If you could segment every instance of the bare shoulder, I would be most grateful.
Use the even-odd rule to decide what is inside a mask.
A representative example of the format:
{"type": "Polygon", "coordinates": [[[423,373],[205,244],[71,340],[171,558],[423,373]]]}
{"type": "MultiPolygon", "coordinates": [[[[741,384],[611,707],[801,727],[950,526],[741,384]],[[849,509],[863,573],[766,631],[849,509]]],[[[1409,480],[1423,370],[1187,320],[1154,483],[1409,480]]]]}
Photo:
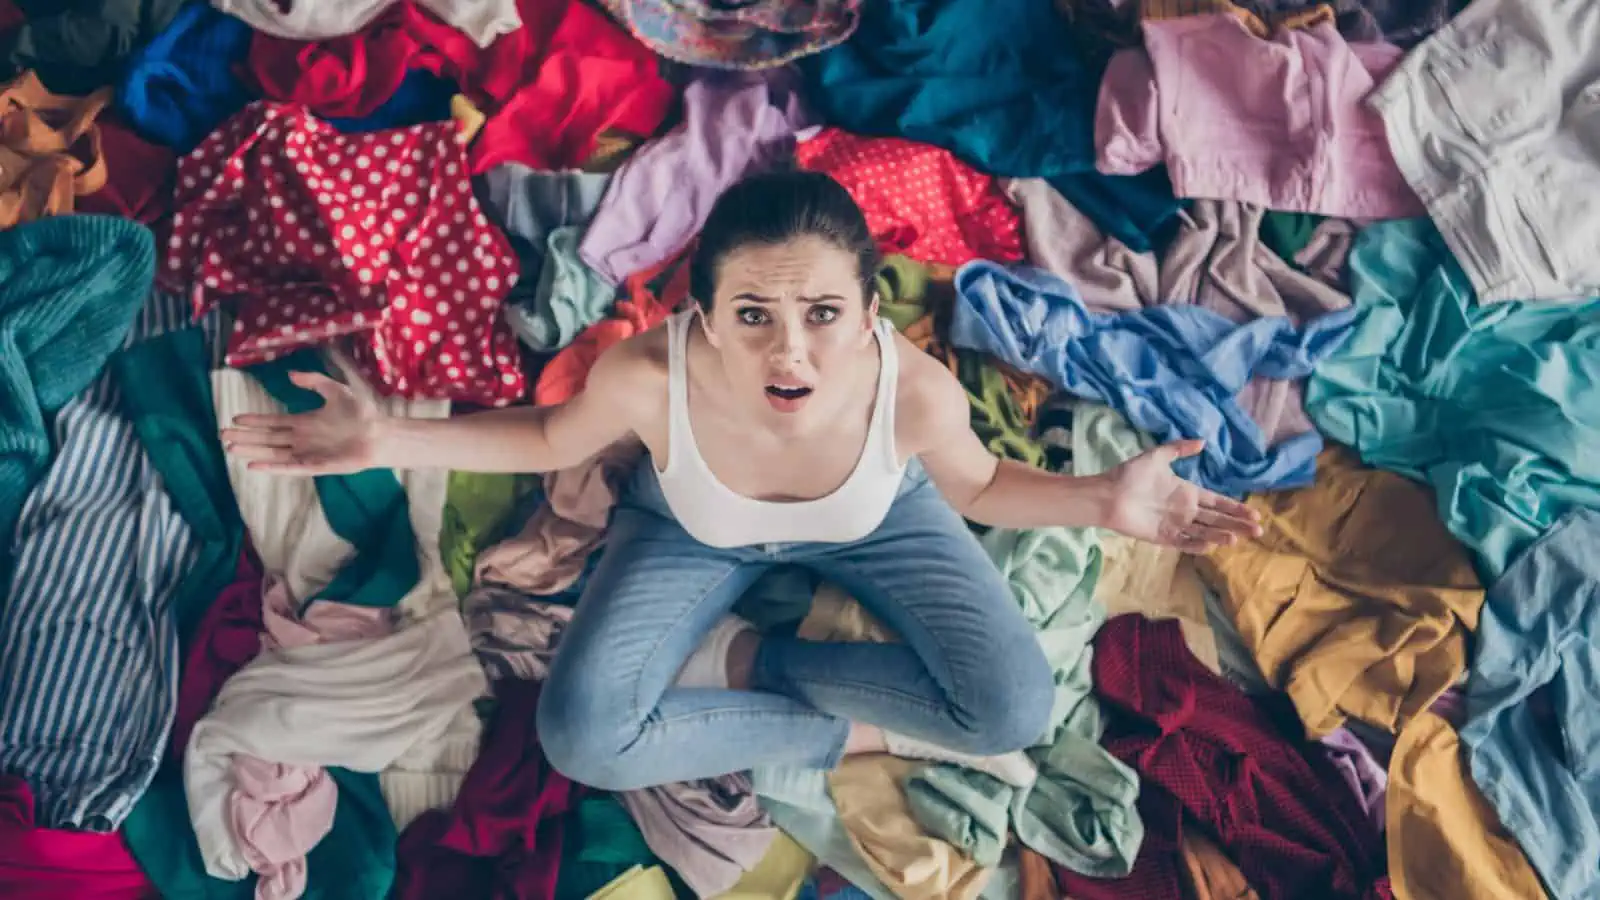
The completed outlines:
{"type": "Polygon", "coordinates": [[[665,406],[668,375],[668,354],[667,329],[664,323],[612,345],[600,354],[590,371],[585,386],[584,394],[596,400],[601,400],[620,411],[653,413],[665,406]]]}
{"type": "Polygon", "coordinates": [[[955,429],[969,429],[968,403],[964,387],[942,362],[926,353],[903,336],[896,334],[899,368],[895,412],[896,443],[904,455],[915,455],[936,447],[955,429]]]}

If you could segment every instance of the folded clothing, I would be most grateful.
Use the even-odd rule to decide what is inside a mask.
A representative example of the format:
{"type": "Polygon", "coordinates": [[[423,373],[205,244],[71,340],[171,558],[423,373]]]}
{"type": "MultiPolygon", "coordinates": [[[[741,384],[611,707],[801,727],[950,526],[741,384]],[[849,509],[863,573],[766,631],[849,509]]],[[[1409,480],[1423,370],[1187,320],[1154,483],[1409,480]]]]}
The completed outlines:
{"type": "Polygon", "coordinates": [[[246,366],[345,335],[352,336],[352,352],[384,393],[468,400],[483,405],[506,405],[526,390],[516,340],[499,316],[499,306],[519,273],[506,239],[485,218],[474,197],[454,122],[354,135],[341,134],[299,107],[262,101],[248,107],[181,161],[173,229],[161,278],[176,291],[192,290],[197,314],[226,303],[236,316],[227,354],[229,365],[246,366]]]}

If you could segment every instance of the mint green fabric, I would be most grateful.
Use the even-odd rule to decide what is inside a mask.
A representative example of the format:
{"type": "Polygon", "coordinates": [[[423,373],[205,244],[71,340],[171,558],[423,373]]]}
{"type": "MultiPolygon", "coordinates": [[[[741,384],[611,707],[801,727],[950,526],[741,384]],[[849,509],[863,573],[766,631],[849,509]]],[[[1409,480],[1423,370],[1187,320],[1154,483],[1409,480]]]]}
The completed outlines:
{"type": "MultiPolygon", "coordinates": [[[[307,856],[307,889],[303,900],[385,900],[392,885],[395,871],[394,850],[398,837],[375,774],[362,774],[336,768],[328,770],[338,789],[339,797],[331,830],[307,856]]],[[[164,900],[253,900],[257,878],[251,876],[236,882],[207,876],[193,832],[180,772],[170,766],[162,770],[123,824],[123,836],[136,860],[164,900]]]]}
{"type": "Polygon", "coordinates": [[[473,585],[477,555],[485,549],[505,537],[515,513],[525,498],[539,489],[540,479],[535,475],[524,475],[451,471],[449,476],[440,537],[441,557],[458,596],[464,596],[473,585]]]}
{"type": "Polygon", "coordinates": [[[1320,363],[1307,388],[1307,413],[1327,438],[1355,447],[1364,462],[1432,486],[1444,524],[1474,553],[1476,566],[1486,585],[1498,579],[1510,562],[1563,515],[1576,508],[1600,508],[1600,323],[1600,301],[1572,305],[1510,302],[1479,306],[1468,278],[1430,221],[1423,219],[1376,223],[1357,234],[1348,262],[1348,275],[1359,318],[1350,339],[1320,363]]]}
{"type": "Polygon", "coordinates": [[[149,294],[154,275],[154,240],[148,229],[135,222],[106,216],[77,215],[48,218],[0,232],[0,536],[0,576],[10,568],[10,539],[27,496],[47,468],[53,455],[47,421],[63,404],[87,388],[125,338],[149,294]]]}
{"type": "MultiPolygon", "coordinates": [[[[370,470],[347,475],[317,476],[314,480],[324,513],[333,531],[356,548],[353,556],[324,590],[306,601],[329,600],[370,607],[394,607],[421,578],[406,492],[391,470],[370,470]]],[[[294,385],[288,378],[293,370],[330,373],[319,352],[304,349],[270,362],[250,367],[246,371],[293,414],[317,409],[323,404],[319,395],[294,385]]]]}
{"type": "Polygon", "coordinates": [[[533,301],[534,310],[523,312],[523,338],[535,350],[554,351],[566,346],[585,328],[605,317],[616,296],[616,288],[587,265],[578,255],[578,246],[585,229],[579,225],[554,228],[547,237],[547,249],[533,301]]]}
{"type": "Polygon", "coordinates": [[[929,832],[967,851],[980,864],[993,865],[999,862],[1008,830],[1014,831],[1025,845],[1071,870],[1096,877],[1117,877],[1130,872],[1144,834],[1136,808],[1139,781],[1134,771],[1108,754],[1098,743],[1104,726],[1100,706],[1093,693],[1092,640],[1105,619],[1105,610],[1093,597],[1102,562],[1095,529],[1046,528],[1026,530],[994,529],[979,539],[1009,583],[1025,617],[1038,629],[1039,639],[1054,672],[1057,684],[1050,729],[1039,745],[1029,751],[1041,771],[1034,786],[1020,791],[981,773],[949,765],[928,766],[907,780],[905,787],[912,814],[929,832]]]}
{"type": "Polygon", "coordinates": [[[182,648],[186,652],[196,628],[218,594],[234,579],[245,531],[228,477],[220,441],[211,390],[210,353],[205,333],[199,328],[186,328],[140,342],[113,355],[111,362],[124,408],[177,510],[191,530],[195,554],[194,565],[170,603],[182,648]]]}

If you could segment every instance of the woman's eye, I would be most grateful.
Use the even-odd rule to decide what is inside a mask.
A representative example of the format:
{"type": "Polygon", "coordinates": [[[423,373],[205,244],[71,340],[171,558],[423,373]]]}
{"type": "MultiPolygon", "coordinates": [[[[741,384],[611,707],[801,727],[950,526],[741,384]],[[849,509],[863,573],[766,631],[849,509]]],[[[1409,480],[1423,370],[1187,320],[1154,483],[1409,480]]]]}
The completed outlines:
{"type": "Polygon", "coordinates": [[[813,306],[810,311],[810,317],[813,322],[820,324],[830,323],[834,321],[838,318],[839,312],[836,308],[825,306],[813,306]]]}
{"type": "Polygon", "coordinates": [[[738,311],[739,320],[746,325],[759,325],[767,322],[767,315],[765,311],[754,307],[746,307],[738,311]]]}

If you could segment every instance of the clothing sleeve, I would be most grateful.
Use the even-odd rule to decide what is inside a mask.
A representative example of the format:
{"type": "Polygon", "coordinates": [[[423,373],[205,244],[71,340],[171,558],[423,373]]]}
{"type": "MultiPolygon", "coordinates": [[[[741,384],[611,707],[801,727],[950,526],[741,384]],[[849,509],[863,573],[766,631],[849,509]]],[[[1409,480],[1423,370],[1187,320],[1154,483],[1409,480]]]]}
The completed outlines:
{"type": "Polygon", "coordinates": [[[1164,157],[1160,131],[1158,86],[1151,58],[1144,48],[1123,49],[1112,56],[1101,84],[1095,120],[1095,139],[1098,172],[1110,175],[1136,175],[1161,163],[1164,157]]]}

